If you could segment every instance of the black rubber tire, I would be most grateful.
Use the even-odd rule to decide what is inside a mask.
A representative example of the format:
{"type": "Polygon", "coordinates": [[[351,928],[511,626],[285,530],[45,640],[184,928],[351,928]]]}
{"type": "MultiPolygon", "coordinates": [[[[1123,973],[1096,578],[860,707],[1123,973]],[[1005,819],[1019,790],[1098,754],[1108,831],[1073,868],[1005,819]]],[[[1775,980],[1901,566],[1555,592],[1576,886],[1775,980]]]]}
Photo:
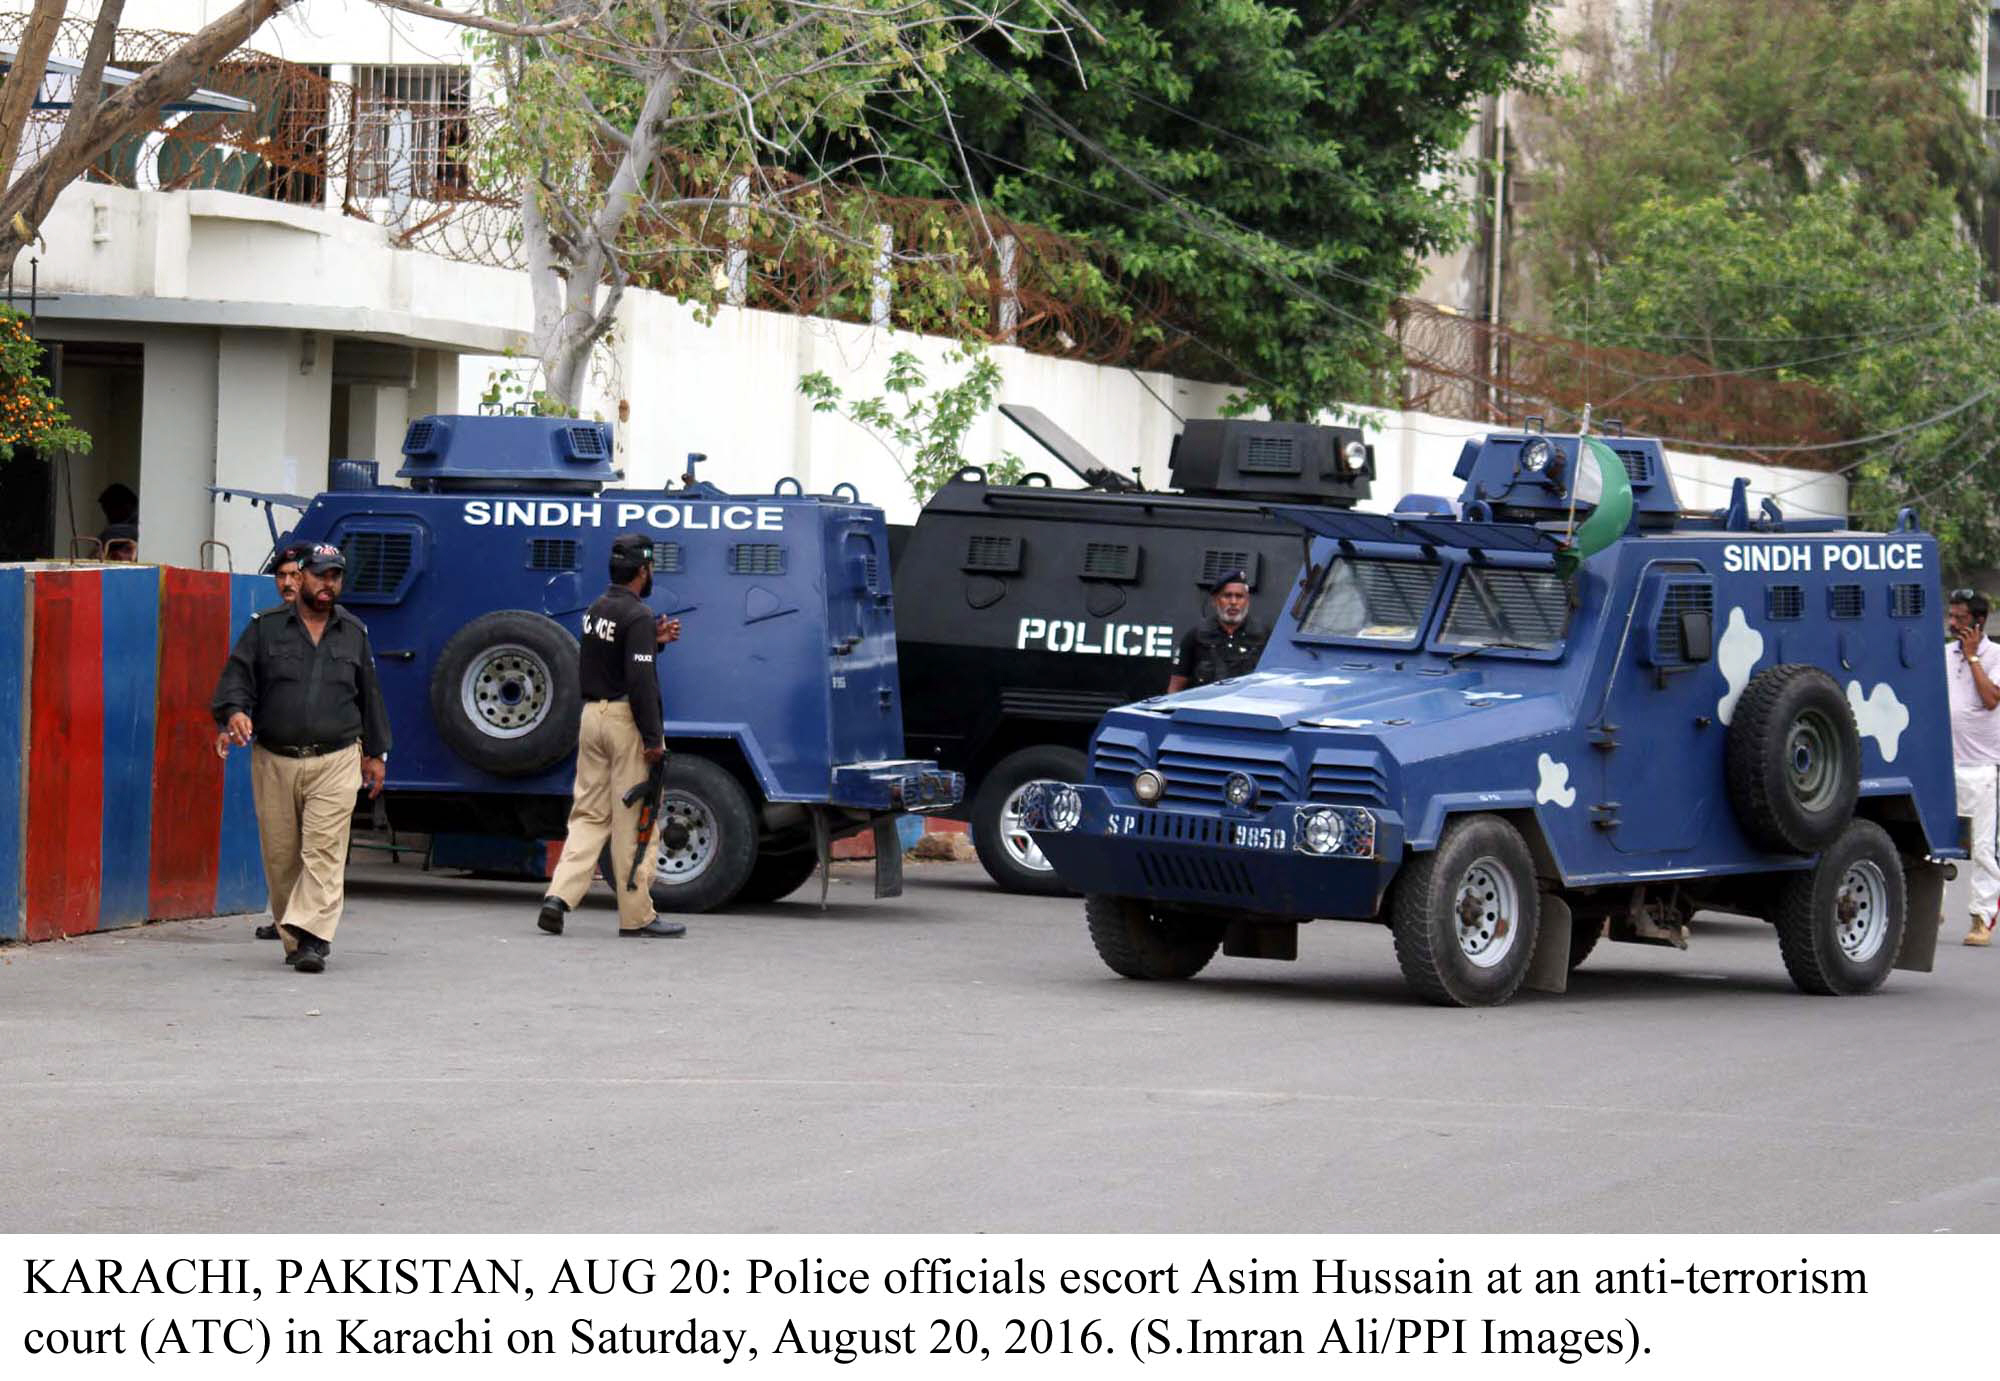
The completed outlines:
{"type": "Polygon", "coordinates": [[[810,847],[781,854],[759,854],[747,879],[737,895],[738,904],[757,904],[775,902],[791,895],[813,877],[817,863],[816,853],[810,847]]]}
{"type": "Polygon", "coordinates": [[[1389,911],[1399,965],[1412,988],[1427,1001],[1450,1006],[1485,1006],[1502,1004],[1515,994],[1528,972],[1539,931],[1540,905],[1532,857],[1519,832],[1505,819],[1485,814],[1454,818],[1446,827],[1435,851],[1407,857],[1392,889],[1389,911]],[[1467,874],[1480,860],[1491,860],[1511,877],[1518,912],[1515,936],[1496,964],[1484,968],[1474,963],[1458,940],[1457,898],[1467,874]]]}
{"type": "Polygon", "coordinates": [[[1035,871],[1016,862],[1008,853],[999,827],[1000,811],[1010,796],[1028,781],[1047,780],[1081,783],[1088,769],[1084,754],[1072,748],[1049,745],[1039,745],[1019,750],[1000,760],[984,777],[975,794],[970,814],[975,850],[990,878],[1004,890],[1019,894],[1055,896],[1075,894],[1054,871],[1035,871]]]}
{"type": "Polygon", "coordinates": [[[439,735],[454,752],[472,766],[501,777],[531,776],[554,767],[575,752],[581,711],[577,640],[563,627],[541,614],[516,609],[486,614],[463,626],[445,645],[430,678],[430,708],[439,735]],[[499,737],[466,711],[461,692],[462,681],[475,662],[488,650],[507,643],[524,648],[543,664],[549,678],[549,707],[538,722],[517,737],[499,737]]]}
{"type": "Polygon", "coordinates": [[[1113,971],[1126,978],[1159,981],[1187,980],[1199,973],[1219,949],[1223,928],[1220,922],[1210,924],[1184,919],[1162,919],[1141,899],[1095,894],[1085,897],[1085,915],[1092,941],[1101,959],[1113,971]]]}
{"type": "Polygon", "coordinates": [[[1573,918],[1572,923],[1568,961],[1568,970],[1573,972],[1584,963],[1597,946],[1604,930],[1604,921],[1600,919],[1589,921],[1578,921],[1573,918]]]}
{"type": "Polygon", "coordinates": [[[1794,984],[1804,993],[1827,996],[1868,994],[1881,986],[1891,972],[1902,944],[1907,914],[1907,892],[1901,857],[1888,833],[1872,821],[1855,820],[1810,869],[1785,877],[1773,917],[1783,961],[1794,984]],[[1871,862],[1882,877],[1888,912],[1887,929],[1874,953],[1861,960],[1851,957],[1839,946],[1839,891],[1848,869],[1871,862]]]}
{"type": "Polygon", "coordinates": [[[1756,674],[1738,700],[1727,732],[1726,773],[1729,795],[1739,824],[1755,844],[1774,851],[1807,854],[1819,852],[1839,837],[1853,817],[1860,784],[1861,746],[1851,707],[1835,680],[1819,668],[1801,664],[1780,664],[1756,674]],[[1793,766],[1794,734],[1809,715],[1831,730],[1830,797],[1814,808],[1801,798],[1793,766]]]}
{"type": "Polygon", "coordinates": [[[757,814],[749,795],[733,775],[709,759],[686,753],[671,754],[663,780],[663,805],[657,821],[654,849],[663,850],[676,796],[690,800],[704,810],[714,830],[708,864],[686,881],[674,882],[666,871],[657,869],[650,892],[658,911],[688,914],[707,912],[728,905],[740,895],[755,866],[759,839],[757,814]]]}

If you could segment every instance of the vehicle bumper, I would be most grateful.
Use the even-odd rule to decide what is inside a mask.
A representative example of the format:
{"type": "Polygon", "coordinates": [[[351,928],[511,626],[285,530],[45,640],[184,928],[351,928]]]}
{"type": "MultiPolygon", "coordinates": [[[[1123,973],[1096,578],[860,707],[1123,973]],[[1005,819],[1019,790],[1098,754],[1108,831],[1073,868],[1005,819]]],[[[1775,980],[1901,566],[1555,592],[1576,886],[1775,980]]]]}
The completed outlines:
{"type": "Polygon", "coordinates": [[[1367,856],[1312,854],[1296,846],[1296,822],[1300,812],[1320,809],[1322,802],[1281,802],[1245,812],[1148,806],[1113,798],[1102,786],[1074,786],[1082,805],[1074,828],[1059,831],[1031,813],[1023,821],[1063,881],[1080,892],[1139,897],[1289,917],[1374,919],[1403,856],[1404,824],[1395,813],[1373,808],[1374,842],[1367,856]],[[1270,838],[1270,831],[1285,831],[1284,848],[1247,847],[1239,842],[1239,826],[1254,838],[1270,838]]]}
{"type": "Polygon", "coordinates": [[[834,766],[829,804],[872,812],[938,813],[957,805],[964,795],[964,778],[961,773],[943,770],[932,760],[898,760],[834,766]]]}

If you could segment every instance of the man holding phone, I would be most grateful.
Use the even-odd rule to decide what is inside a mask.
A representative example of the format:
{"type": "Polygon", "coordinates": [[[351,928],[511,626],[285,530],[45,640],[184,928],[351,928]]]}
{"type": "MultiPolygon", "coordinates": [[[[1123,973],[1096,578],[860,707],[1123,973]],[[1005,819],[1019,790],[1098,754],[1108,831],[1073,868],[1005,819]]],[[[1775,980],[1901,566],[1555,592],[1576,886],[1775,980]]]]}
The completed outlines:
{"type": "Polygon", "coordinates": [[[1990,605],[1985,596],[1970,588],[1951,591],[1947,601],[1947,632],[1953,643],[1946,654],[1958,813],[1971,818],[1971,872],[1970,925],[1964,944],[1983,947],[1991,944],[1996,902],[2000,902],[2000,863],[1996,863],[1996,798],[2000,798],[2000,648],[1984,636],[1990,605]]]}
{"type": "Polygon", "coordinates": [[[610,585],[585,612],[579,645],[582,710],[572,808],[563,852],[538,915],[538,926],[549,934],[562,935],[567,913],[581,902],[604,854],[619,910],[621,937],[662,938],[684,934],[685,924],[654,915],[650,887],[658,854],[650,848],[634,859],[639,818],[649,803],[625,799],[630,788],[648,779],[650,770],[665,757],[662,704],[654,654],[679,637],[679,620],[654,615],[644,601],[653,587],[653,539],[644,533],[626,532],[614,539],[609,563],[610,585]]]}

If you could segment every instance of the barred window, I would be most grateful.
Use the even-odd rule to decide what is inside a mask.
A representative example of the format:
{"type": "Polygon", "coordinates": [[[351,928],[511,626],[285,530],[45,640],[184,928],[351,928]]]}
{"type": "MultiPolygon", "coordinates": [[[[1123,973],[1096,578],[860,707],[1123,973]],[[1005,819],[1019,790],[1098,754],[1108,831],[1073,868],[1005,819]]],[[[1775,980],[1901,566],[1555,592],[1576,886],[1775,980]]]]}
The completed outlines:
{"type": "Polygon", "coordinates": [[[470,73],[467,68],[446,66],[384,65],[355,67],[350,195],[360,199],[443,200],[457,197],[468,188],[470,73]]]}

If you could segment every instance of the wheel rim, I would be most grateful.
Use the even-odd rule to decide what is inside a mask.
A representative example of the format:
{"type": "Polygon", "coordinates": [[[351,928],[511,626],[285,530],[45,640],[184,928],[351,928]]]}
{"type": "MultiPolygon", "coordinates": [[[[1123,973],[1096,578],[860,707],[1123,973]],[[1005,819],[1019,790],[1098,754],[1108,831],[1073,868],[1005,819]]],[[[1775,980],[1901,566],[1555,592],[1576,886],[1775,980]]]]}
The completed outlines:
{"type": "Polygon", "coordinates": [[[704,874],[713,862],[719,850],[719,834],[713,815],[702,801],[677,790],[665,793],[656,824],[656,881],[669,886],[685,885],[704,874]]]}
{"type": "Polygon", "coordinates": [[[1832,804],[1839,791],[1838,741],[1831,722],[1817,711],[1804,711],[1793,723],[1788,737],[1786,762],[1795,799],[1806,810],[1816,812],[1824,810],[1832,804]]]}
{"type": "Polygon", "coordinates": [[[1520,923],[1519,894],[1510,872],[1495,858],[1483,857],[1474,861],[1462,876],[1454,904],[1453,921],[1458,944],[1464,957],[1477,968],[1491,968],[1501,963],[1514,946],[1520,923]]]}
{"type": "Polygon", "coordinates": [[[500,644],[483,650],[468,667],[461,680],[461,703],[468,721],[486,737],[514,740],[531,732],[547,718],[553,701],[553,676],[547,663],[533,650],[517,644],[500,644]]]}
{"type": "Polygon", "coordinates": [[[1843,875],[1835,903],[1835,934],[1840,950],[1848,960],[1858,963],[1867,962],[1879,953],[1885,941],[1889,926],[1888,887],[1882,870],[1872,861],[1862,860],[1849,867],[1843,875]]]}
{"type": "Polygon", "coordinates": [[[998,824],[1000,841],[1007,856],[1015,865],[1027,871],[1039,873],[1052,872],[1052,866],[1032,837],[1022,826],[1022,803],[1028,784],[1024,783],[1008,796],[1000,809],[998,824]]]}

